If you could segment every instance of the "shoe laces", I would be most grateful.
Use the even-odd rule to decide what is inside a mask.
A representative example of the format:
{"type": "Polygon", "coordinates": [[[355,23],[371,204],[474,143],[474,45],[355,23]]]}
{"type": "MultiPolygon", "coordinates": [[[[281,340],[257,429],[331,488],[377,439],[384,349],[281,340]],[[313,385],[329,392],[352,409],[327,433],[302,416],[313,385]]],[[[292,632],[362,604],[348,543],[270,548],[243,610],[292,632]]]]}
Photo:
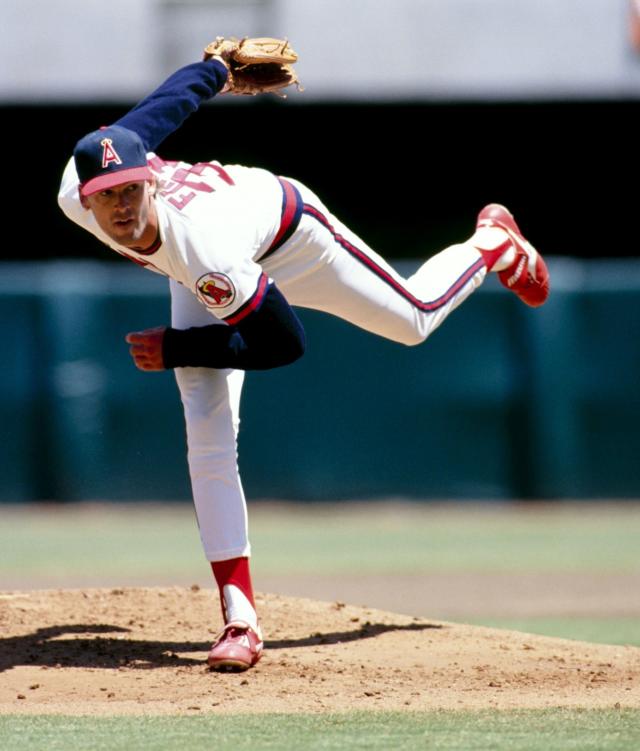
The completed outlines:
{"type": "Polygon", "coordinates": [[[247,628],[235,627],[235,626],[228,629],[224,637],[226,639],[236,639],[242,636],[247,634],[248,630],[247,628]]]}

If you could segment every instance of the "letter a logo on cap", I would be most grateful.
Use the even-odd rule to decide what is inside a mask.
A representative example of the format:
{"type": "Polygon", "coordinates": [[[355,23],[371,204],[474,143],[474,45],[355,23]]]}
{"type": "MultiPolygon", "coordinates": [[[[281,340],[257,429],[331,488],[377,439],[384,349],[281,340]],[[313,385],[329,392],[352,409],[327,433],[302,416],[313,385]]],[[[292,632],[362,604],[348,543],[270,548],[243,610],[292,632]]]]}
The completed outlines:
{"type": "Polygon", "coordinates": [[[106,170],[110,163],[122,164],[122,160],[113,146],[112,139],[106,138],[101,141],[101,145],[103,146],[102,163],[102,168],[106,170]]]}

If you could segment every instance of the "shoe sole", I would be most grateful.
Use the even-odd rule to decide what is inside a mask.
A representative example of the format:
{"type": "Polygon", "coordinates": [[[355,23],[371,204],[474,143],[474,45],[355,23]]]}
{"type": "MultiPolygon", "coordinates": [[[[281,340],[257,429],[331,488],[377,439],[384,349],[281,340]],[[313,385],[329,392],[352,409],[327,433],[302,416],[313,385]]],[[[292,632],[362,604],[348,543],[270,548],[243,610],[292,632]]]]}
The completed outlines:
{"type": "Polygon", "coordinates": [[[213,663],[208,663],[211,670],[218,672],[242,672],[247,670],[255,664],[255,662],[248,664],[244,662],[229,660],[225,660],[225,661],[213,663]]]}

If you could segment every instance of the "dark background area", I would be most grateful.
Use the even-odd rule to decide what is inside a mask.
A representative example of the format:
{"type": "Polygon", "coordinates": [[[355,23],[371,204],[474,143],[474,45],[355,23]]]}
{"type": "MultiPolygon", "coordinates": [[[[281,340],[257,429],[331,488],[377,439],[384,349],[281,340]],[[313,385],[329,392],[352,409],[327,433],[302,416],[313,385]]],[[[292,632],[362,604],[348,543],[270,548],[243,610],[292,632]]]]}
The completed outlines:
{"type": "MultiPolygon", "coordinates": [[[[302,180],[318,193],[330,209],[387,258],[425,257],[472,234],[477,212],[486,202],[499,201],[510,207],[529,239],[548,255],[583,257],[635,257],[637,126],[640,101],[500,104],[300,104],[294,95],[287,102],[267,97],[237,101],[225,99],[208,104],[158,149],[161,156],[193,162],[209,160],[258,166],[302,180]]],[[[6,106],[0,108],[5,137],[4,162],[9,175],[5,204],[9,224],[20,229],[15,242],[3,244],[0,258],[8,260],[84,257],[121,260],[67,220],[57,207],[56,197],[61,173],[77,139],[89,131],[118,119],[132,104],[115,106],[6,106]]]]}

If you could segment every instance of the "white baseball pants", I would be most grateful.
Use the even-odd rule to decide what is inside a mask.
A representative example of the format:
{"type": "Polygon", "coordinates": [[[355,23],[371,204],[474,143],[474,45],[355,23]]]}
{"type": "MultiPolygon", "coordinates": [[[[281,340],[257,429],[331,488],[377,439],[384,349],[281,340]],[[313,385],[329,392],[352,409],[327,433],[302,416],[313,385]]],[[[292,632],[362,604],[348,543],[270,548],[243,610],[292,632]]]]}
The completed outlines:
{"type": "MultiPolygon", "coordinates": [[[[305,205],[297,230],[286,243],[261,263],[264,271],[274,282],[292,305],[320,310],[337,316],[373,333],[410,346],[422,342],[441,324],[448,315],[482,283],[487,271],[479,251],[468,242],[449,247],[423,264],[414,275],[406,280],[327,210],[316,196],[301,183],[287,178],[299,191],[305,205]]],[[[237,437],[239,426],[239,406],[244,373],[240,371],[199,368],[177,368],[175,373],[183,404],[187,431],[188,459],[193,495],[204,552],[209,562],[250,555],[248,536],[246,503],[237,465],[237,437]]],[[[189,290],[171,280],[172,326],[176,328],[210,325],[216,320],[189,290]]]]}

